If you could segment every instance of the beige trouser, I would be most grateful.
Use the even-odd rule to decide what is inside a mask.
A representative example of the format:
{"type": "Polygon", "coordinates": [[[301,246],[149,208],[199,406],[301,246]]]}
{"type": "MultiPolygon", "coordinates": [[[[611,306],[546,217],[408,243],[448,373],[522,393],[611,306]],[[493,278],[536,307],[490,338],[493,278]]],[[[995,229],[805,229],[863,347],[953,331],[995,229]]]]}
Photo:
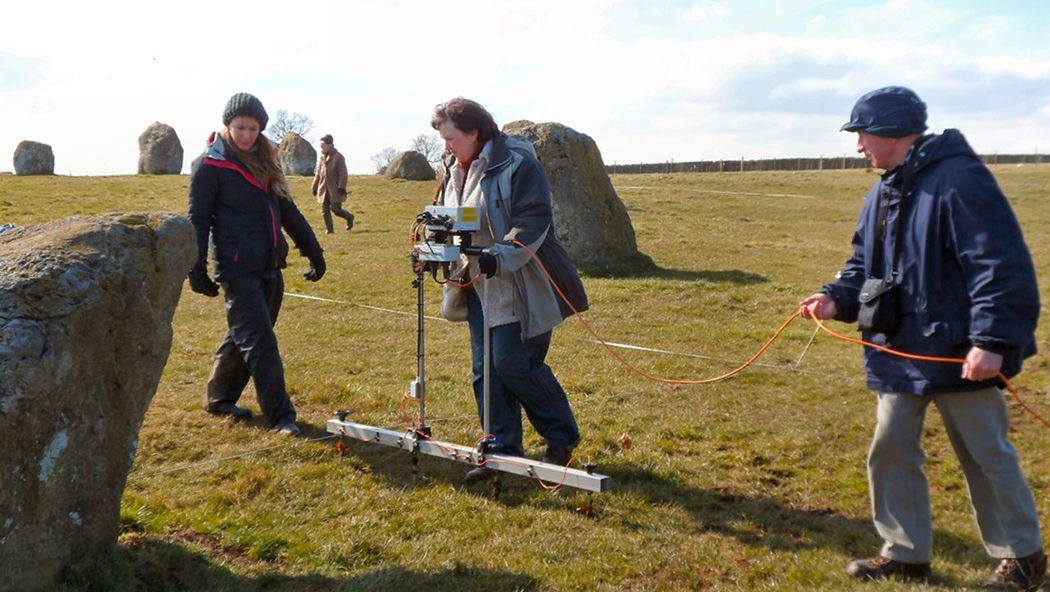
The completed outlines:
{"type": "Polygon", "coordinates": [[[932,529],[928,483],[923,467],[925,456],[921,444],[926,408],[932,402],[936,403],[967,482],[971,502],[986,551],[994,558],[1025,557],[1043,548],[1034,499],[1019,465],[1017,453],[1007,439],[1008,423],[1007,410],[1002,391],[994,387],[973,391],[923,396],[878,392],[877,423],[868,458],[868,474],[875,525],[884,542],[882,556],[908,563],[928,563],[931,557],[932,529]]]}

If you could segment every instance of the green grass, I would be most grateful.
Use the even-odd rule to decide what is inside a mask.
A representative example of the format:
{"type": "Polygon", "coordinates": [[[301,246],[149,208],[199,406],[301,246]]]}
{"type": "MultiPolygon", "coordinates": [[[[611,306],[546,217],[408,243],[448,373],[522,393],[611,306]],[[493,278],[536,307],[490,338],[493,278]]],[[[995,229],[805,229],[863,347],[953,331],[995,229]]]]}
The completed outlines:
{"type": "MultiPolygon", "coordinates": [[[[594,497],[594,517],[575,512],[589,497],[573,490],[551,495],[527,479],[507,477],[499,501],[491,500],[487,487],[462,485],[463,465],[423,456],[414,481],[407,453],[356,441],[342,457],[329,441],[290,441],[270,433],[258,420],[249,426],[207,416],[200,407],[211,356],[225,328],[221,301],[193,294],[186,287],[174,320],[175,336],[168,365],[141,431],[138,455],[122,502],[122,538],[119,547],[70,573],[67,589],[212,590],[395,590],[871,590],[848,581],[842,569],[851,557],[875,553],[879,542],[870,523],[863,462],[873,425],[873,398],[862,383],[859,349],[819,334],[797,368],[793,367],[813,334],[813,325],[797,320],[754,367],[738,377],[708,386],[670,388],[629,373],[595,343],[573,319],[557,329],[549,361],[567,389],[584,437],[578,455],[611,476],[613,491],[594,497]],[[625,433],[634,445],[620,446],[625,433]]],[[[662,376],[695,378],[715,377],[748,357],[844,261],[862,196],[875,177],[859,171],[834,171],[616,176],[612,179],[632,218],[640,248],[656,265],[624,276],[585,277],[591,301],[590,322],[607,340],[706,356],[623,352],[633,363],[662,376]]],[[[431,196],[433,185],[354,176],[348,205],[358,218],[353,232],[322,236],[329,272],[318,285],[302,280],[305,260],[292,256],[286,290],[353,303],[340,305],[286,297],[278,328],[289,388],[308,437],[321,438],[333,409],[349,408],[357,421],[398,429],[397,403],[415,373],[415,318],[366,309],[357,304],[413,312],[415,299],[407,262],[409,222],[431,196]]],[[[85,178],[0,176],[0,223],[30,224],[74,214],[145,210],[186,211],[186,176],[85,178]]],[[[926,440],[936,528],[933,591],[974,585],[994,567],[981,549],[962,478],[938,417],[931,411],[926,440]]],[[[469,387],[469,345],[465,326],[428,322],[428,412],[438,439],[468,444],[480,437],[469,387]]],[[[1050,277],[1049,167],[1001,167],[995,171],[1023,223],[1041,278],[1050,277]]],[[[1050,523],[1050,431],[1012,406],[1013,436],[1045,523],[1050,523]]],[[[1050,416],[1050,366],[1042,353],[1017,381],[1028,401],[1050,416]]],[[[308,196],[308,179],[295,178],[291,188],[315,229],[322,228],[319,209],[308,196]]],[[[542,440],[527,426],[525,443],[531,456],[542,452],[542,440]]],[[[440,291],[428,285],[428,314],[436,315],[440,291]]],[[[1037,334],[1042,352],[1050,350],[1046,323],[1037,334]]],[[[878,590],[912,589],[892,582],[878,590]]],[[[256,410],[253,390],[242,399],[256,410]]]]}

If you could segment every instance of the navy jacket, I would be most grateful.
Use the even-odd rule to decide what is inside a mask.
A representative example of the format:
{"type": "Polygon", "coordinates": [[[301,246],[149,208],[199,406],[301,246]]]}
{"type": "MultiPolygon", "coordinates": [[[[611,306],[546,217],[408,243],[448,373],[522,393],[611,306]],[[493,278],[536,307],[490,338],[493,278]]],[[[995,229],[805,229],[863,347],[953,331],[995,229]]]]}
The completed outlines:
{"type": "Polygon", "coordinates": [[[306,219],[290,199],[279,197],[270,187],[261,185],[237,159],[226,154],[223,140],[216,135],[204,153],[192,163],[189,191],[189,214],[196,233],[199,257],[197,266],[205,266],[210,234],[214,248],[215,274],[220,281],[228,281],[241,275],[284,268],[289,247],[281,228],[287,231],[304,257],[320,256],[323,251],[306,219]]]}
{"type": "MultiPolygon", "coordinates": [[[[895,334],[865,333],[863,339],[904,352],[939,357],[964,358],[972,345],[1003,355],[1002,373],[1009,378],[1020,371],[1023,360],[1036,352],[1034,336],[1040,305],[1033,262],[1012,209],[991,174],[958,131],[950,129],[941,134],[919,138],[902,166],[883,175],[867,195],[853,238],[854,252],[837,280],[821,289],[835,300],[839,321],[854,322],[858,318],[858,294],[865,278],[890,276],[894,236],[899,236],[896,271],[902,305],[901,323],[895,334]],[[877,240],[878,194],[889,206],[881,261],[873,261],[873,246],[877,240]],[[902,198],[901,187],[908,168],[913,166],[906,193],[902,198]]],[[[877,391],[922,394],[972,390],[999,383],[997,378],[978,383],[961,379],[961,364],[909,360],[865,347],[864,354],[868,386],[877,391]]]]}

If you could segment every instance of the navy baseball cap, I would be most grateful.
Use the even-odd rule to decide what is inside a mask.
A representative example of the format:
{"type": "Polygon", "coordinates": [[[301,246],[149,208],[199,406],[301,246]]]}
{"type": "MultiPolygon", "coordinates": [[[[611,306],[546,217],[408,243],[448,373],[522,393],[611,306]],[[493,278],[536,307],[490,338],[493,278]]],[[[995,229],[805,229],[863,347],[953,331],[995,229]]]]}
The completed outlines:
{"type": "Polygon", "coordinates": [[[927,115],[926,106],[912,90],[899,86],[889,86],[872,91],[864,95],[856,102],[851,113],[850,121],[843,125],[839,131],[857,132],[862,131],[873,135],[896,138],[922,132],[927,129],[926,120],[927,115]]]}

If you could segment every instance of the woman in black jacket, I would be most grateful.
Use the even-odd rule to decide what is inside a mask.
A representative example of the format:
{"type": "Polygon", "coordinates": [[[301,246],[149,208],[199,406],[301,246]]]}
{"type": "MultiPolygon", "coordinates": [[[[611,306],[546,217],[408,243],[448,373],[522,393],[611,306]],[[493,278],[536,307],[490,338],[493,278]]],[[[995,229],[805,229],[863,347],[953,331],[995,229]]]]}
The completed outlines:
{"type": "Polygon", "coordinates": [[[218,286],[207,274],[207,257],[210,235],[216,277],[223,287],[228,329],[217,350],[207,384],[205,411],[244,420],[251,417],[251,411],[236,404],[249,378],[253,380],[262,412],[273,429],[288,435],[298,435],[295,410],[286,391],[282,362],[273,328],[281,306],[284,285],[281,270],[285,267],[288,246],[281,228],[291,236],[301,254],[309,259],[311,267],[303,276],[317,282],[325,273],[324,253],[308,223],[292,201],[285,178],[276,159],[272,144],[262,133],[269,119],[259,99],[247,93],[237,93],[230,98],[223,112],[224,130],[210,137],[207,150],[192,163],[189,193],[189,214],[196,233],[199,252],[198,262],[188,276],[192,291],[211,297],[218,295],[218,286]]]}

